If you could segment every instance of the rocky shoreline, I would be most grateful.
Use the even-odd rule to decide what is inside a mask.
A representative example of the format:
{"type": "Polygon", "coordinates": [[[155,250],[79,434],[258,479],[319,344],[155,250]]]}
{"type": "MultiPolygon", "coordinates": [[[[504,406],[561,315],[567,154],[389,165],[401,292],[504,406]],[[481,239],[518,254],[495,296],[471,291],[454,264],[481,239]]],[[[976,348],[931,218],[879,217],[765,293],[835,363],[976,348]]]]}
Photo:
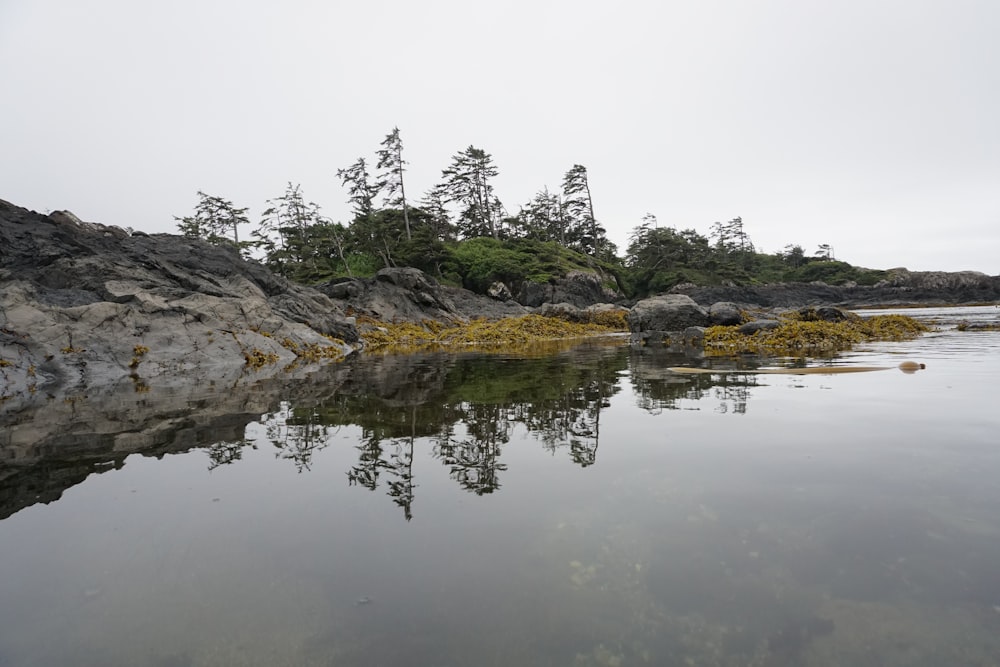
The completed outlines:
{"type": "MultiPolygon", "coordinates": [[[[0,200],[0,397],[9,397],[129,381],[140,393],[148,381],[167,382],[176,377],[197,384],[232,375],[233,369],[251,369],[257,378],[267,378],[293,367],[347,356],[362,346],[358,322],[435,320],[455,323],[479,317],[498,319],[535,313],[568,319],[585,318],[586,308],[606,303],[635,310],[639,306],[608,290],[597,275],[580,272],[513,294],[504,284],[493,285],[488,296],[441,285],[418,269],[388,268],[367,279],[338,280],[310,289],[277,276],[258,263],[241,259],[234,250],[179,236],[136,232],[82,221],[65,211],[43,215],[0,200]]],[[[846,308],[894,305],[1000,302],[1000,278],[978,273],[911,272],[896,268],[884,282],[873,287],[790,284],[743,287],[677,286],[670,296],[683,297],[704,308],[723,301],[731,308],[787,308],[826,304],[846,308]]]]}

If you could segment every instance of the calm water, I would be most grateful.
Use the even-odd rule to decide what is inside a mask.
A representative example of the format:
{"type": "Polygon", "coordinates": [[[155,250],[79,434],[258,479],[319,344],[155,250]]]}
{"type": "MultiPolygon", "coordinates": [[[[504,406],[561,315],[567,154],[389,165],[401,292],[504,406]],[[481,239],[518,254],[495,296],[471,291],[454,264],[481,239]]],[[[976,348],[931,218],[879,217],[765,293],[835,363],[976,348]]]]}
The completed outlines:
{"type": "Polygon", "coordinates": [[[519,355],[440,354],[353,359],[306,380],[110,392],[0,408],[0,610],[0,666],[147,665],[158,667],[235,665],[460,666],[801,665],[1000,665],[1000,410],[995,388],[1000,372],[1000,332],[956,332],[959,319],[999,321],[1000,309],[990,308],[905,311],[938,323],[939,330],[912,342],[875,344],[810,364],[895,366],[905,358],[925,362],[928,369],[909,375],[896,370],[840,375],[752,375],[741,369],[802,363],[786,359],[700,360],[632,350],[616,339],[519,355]],[[664,368],[679,365],[716,367],[718,375],[677,376],[664,368]]]}

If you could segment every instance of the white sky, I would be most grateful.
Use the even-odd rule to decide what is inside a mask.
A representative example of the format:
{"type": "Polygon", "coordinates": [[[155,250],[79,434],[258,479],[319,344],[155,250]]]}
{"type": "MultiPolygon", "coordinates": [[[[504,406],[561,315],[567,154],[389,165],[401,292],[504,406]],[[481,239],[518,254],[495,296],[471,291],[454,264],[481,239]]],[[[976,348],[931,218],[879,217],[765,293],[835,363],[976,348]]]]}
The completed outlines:
{"type": "Polygon", "coordinates": [[[757,248],[770,253],[798,243],[811,255],[822,242],[833,246],[837,258],[865,267],[1000,272],[1000,0],[708,0],[620,2],[516,0],[486,4],[460,0],[259,1],[0,0],[0,198],[43,212],[67,208],[83,219],[153,232],[175,232],[174,217],[191,214],[199,189],[250,208],[252,218],[292,180],[334,220],[349,221],[346,193],[334,174],[362,155],[371,158],[392,126],[400,126],[408,168],[407,193],[414,199],[435,184],[454,154],[472,144],[494,155],[497,193],[512,214],[545,185],[555,191],[574,162],[587,166],[597,216],[621,251],[647,211],[663,224],[708,234],[712,223],[740,216],[757,248]]]}

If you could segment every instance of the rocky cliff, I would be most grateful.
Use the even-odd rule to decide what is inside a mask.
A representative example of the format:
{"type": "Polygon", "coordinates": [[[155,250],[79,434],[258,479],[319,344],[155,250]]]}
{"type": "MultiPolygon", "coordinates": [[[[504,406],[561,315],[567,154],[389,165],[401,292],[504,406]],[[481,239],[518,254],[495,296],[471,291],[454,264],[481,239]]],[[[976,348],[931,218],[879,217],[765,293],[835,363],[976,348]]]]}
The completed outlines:
{"type": "Polygon", "coordinates": [[[209,381],[220,367],[253,367],[266,375],[299,358],[337,357],[350,352],[358,338],[355,326],[336,303],[318,291],[290,283],[255,262],[246,262],[233,250],[174,235],[133,233],[118,228],[82,222],[65,211],[42,215],[0,200],[0,397],[63,387],[103,384],[130,377],[140,388],[147,379],[180,374],[201,374],[209,381]]]}

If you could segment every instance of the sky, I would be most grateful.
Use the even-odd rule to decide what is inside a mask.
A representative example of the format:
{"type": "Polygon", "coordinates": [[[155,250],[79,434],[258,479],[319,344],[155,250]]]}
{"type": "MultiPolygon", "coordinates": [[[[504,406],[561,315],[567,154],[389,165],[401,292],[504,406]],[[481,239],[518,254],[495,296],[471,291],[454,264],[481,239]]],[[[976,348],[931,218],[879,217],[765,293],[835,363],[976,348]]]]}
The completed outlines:
{"type": "Polygon", "coordinates": [[[119,0],[0,0],[0,198],[36,211],[70,210],[82,219],[150,232],[176,232],[175,216],[192,215],[199,190],[248,208],[252,220],[292,182],[334,221],[349,222],[349,208],[336,172],[363,156],[371,160],[393,126],[402,132],[407,194],[413,200],[436,184],[454,155],[472,144],[491,154],[500,173],[493,183],[511,215],[543,188],[558,190],[565,172],[576,163],[587,167],[596,217],[623,254],[631,231],[651,212],[661,225],[709,234],[713,223],[739,217],[758,251],[778,252],[795,243],[811,254],[827,243],[837,259],[868,268],[1000,272],[1000,0],[806,0],[566,1],[372,0],[178,0],[154,3],[119,0]]]}

